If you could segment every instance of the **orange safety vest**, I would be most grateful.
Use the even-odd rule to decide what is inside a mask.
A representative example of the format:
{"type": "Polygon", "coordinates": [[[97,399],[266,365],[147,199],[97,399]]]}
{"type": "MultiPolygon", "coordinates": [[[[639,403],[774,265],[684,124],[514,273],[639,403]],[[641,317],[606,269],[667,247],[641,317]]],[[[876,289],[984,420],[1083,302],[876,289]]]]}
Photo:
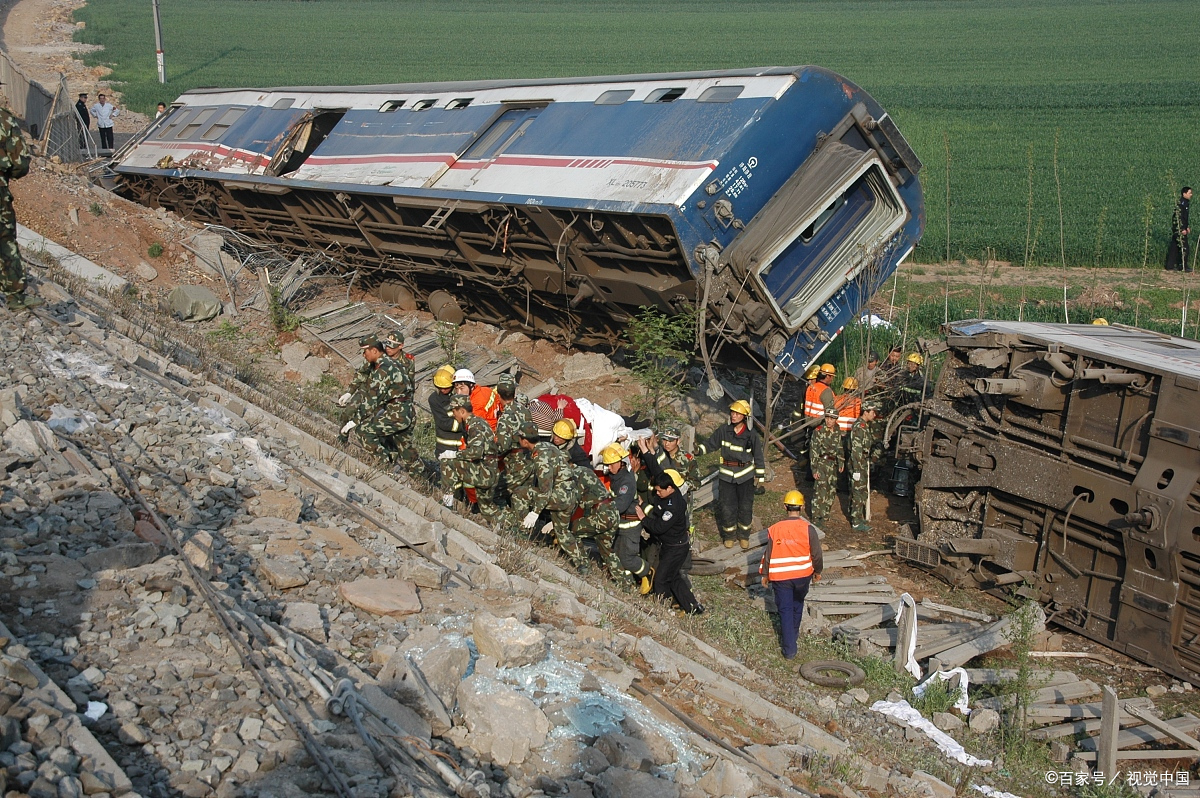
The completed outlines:
{"type": "Polygon", "coordinates": [[[821,400],[821,394],[829,387],[825,384],[819,381],[815,381],[808,386],[806,391],[804,405],[804,415],[811,417],[823,417],[825,412],[824,404],[821,400]]]}
{"type": "Polygon", "coordinates": [[[838,426],[841,431],[848,432],[861,415],[861,397],[844,394],[835,400],[835,406],[838,410],[838,426]]]}
{"type": "Polygon", "coordinates": [[[470,395],[473,414],[485,420],[494,432],[505,404],[498,394],[495,389],[476,385],[470,395]]]}
{"type": "Polygon", "coordinates": [[[769,564],[760,562],[760,574],[765,564],[769,581],[781,581],[811,576],[814,572],[812,561],[809,536],[809,522],[803,519],[786,519],[771,526],[768,530],[771,547],[769,564]]]}

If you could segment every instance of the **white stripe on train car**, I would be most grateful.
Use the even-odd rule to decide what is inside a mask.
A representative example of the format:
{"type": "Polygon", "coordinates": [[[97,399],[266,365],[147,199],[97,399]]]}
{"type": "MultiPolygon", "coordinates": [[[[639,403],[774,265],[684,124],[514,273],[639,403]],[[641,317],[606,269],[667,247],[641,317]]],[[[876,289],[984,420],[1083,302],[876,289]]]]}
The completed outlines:
{"type": "Polygon", "coordinates": [[[222,92],[184,93],[175,104],[188,106],[239,105],[270,107],[280,100],[294,99],[293,108],[376,110],[385,102],[404,99],[406,111],[410,102],[433,99],[437,108],[469,94],[473,106],[520,103],[568,102],[593,103],[606,91],[634,91],[627,102],[643,101],[652,92],[658,89],[684,87],[686,92],[678,99],[695,99],[706,89],[721,85],[739,85],[744,87],[738,99],[777,99],[796,79],[793,74],[763,76],[733,76],[681,79],[660,78],[606,83],[515,86],[502,88],[472,89],[468,87],[423,94],[406,85],[382,86],[367,92],[357,88],[349,91],[312,90],[304,91],[245,89],[222,92]]]}

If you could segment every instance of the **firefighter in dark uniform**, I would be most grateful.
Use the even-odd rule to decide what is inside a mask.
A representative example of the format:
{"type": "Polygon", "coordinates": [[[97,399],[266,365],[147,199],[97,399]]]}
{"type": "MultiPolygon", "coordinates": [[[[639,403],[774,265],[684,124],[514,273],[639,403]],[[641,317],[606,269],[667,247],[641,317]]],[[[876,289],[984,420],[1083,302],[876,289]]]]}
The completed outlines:
{"type": "Polygon", "coordinates": [[[454,479],[447,461],[457,455],[447,453],[457,453],[462,443],[462,429],[454,417],[451,407],[454,369],[449,365],[444,365],[435,372],[433,379],[435,389],[429,396],[428,404],[434,422],[435,440],[435,454],[438,458],[441,469],[442,502],[447,507],[453,507],[454,479]]]}
{"type": "Polygon", "coordinates": [[[765,464],[762,439],[749,425],[750,405],[746,400],[737,400],[730,405],[730,422],[718,428],[706,442],[697,447],[697,455],[703,455],[710,451],[720,451],[721,463],[719,471],[720,530],[725,548],[732,548],[736,539],[744,550],[749,548],[749,538],[752,524],[754,496],[765,492],[765,464]]]}
{"type": "Polygon", "coordinates": [[[655,595],[672,596],[684,613],[698,615],[704,613],[704,608],[697,600],[680,569],[690,550],[690,538],[687,527],[688,509],[687,499],[678,489],[684,485],[683,476],[673,469],[667,469],[654,480],[655,502],[644,511],[638,506],[637,511],[651,539],[663,545],[659,568],[654,580],[653,589],[655,595]]]}
{"type": "Polygon", "coordinates": [[[619,518],[615,549],[623,570],[637,582],[640,594],[650,593],[654,572],[640,555],[642,524],[636,508],[638,504],[637,479],[624,460],[630,454],[615,442],[604,448],[601,453],[602,462],[608,474],[609,486],[619,518]]]}

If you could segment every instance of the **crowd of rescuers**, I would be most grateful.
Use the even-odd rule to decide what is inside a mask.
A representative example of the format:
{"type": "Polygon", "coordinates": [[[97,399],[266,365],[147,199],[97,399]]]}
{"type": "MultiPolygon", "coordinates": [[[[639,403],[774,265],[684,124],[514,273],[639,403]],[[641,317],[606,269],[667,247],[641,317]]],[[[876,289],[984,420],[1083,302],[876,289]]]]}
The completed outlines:
{"type": "MultiPolygon", "coordinates": [[[[559,395],[528,396],[518,393],[516,377],[501,373],[495,387],[479,385],[471,370],[445,365],[434,371],[428,405],[434,428],[434,446],[442,504],[480,515],[488,523],[558,547],[582,574],[599,564],[613,582],[647,595],[652,593],[673,600],[683,614],[704,613],[688,576],[694,531],[689,500],[701,481],[696,456],[719,452],[716,519],[724,547],[750,549],[754,497],[766,492],[763,441],[751,422],[751,406],[745,399],[730,403],[728,419],[690,452],[682,451],[680,429],[669,425],[653,430],[582,399],[559,395]]],[[[872,358],[855,378],[846,379],[840,397],[830,388],[835,371],[831,366],[817,367],[799,414],[818,408],[824,422],[811,437],[815,486],[811,518],[818,526],[826,520],[838,474],[849,464],[854,528],[865,529],[865,481],[859,478],[878,451],[874,426],[881,407],[872,398],[862,402],[860,386],[893,384],[898,392],[914,385],[921,366],[919,356],[890,357],[885,365],[872,358]]],[[[404,349],[404,334],[399,331],[360,339],[364,362],[338,403],[346,409],[341,439],[354,434],[369,453],[412,472],[426,468],[414,447],[415,407],[414,360],[404,349]]],[[[805,497],[793,489],[784,498],[785,519],[770,527],[761,569],[764,583],[774,588],[781,615],[783,654],[794,657],[805,593],[821,571],[821,553],[816,531],[803,516],[805,497]]]]}

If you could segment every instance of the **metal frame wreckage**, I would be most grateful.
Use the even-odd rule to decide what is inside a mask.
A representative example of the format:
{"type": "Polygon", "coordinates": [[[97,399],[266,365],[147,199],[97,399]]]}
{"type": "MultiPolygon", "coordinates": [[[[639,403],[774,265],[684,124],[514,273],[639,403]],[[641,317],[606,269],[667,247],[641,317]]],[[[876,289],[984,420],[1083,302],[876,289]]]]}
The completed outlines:
{"type": "Polygon", "coordinates": [[[897,553],[955,583],[1036,600],[1048,606],[1052,621],[1185,680],[1200,680],[1200,343],[1130,327],[963,320],[946,326],[946,361],[931,399],[911,409],[919,422],[899,429],[901,449],[916,458],[922,471],[915,493],[921,530],[916,539],[897,541],[897,553]]]}
{"type": "Polygon", "coordinates": [[[120,194],[152,207],[165,207],[196,221],[221,224],[296,253],[321,249],[393,293],[426,304],[438,319],[471,318],[567,343],[615,346],[639,307],[698,311],[698,347],[703,357],[802,374],[914,247],[925,225],[918,160],[888,114],[862,89],[828,70],[810,66],[630,76],[326,88],[202,89],[184,93],[166,113],[114,155],[112,165],[120,194]]]}

